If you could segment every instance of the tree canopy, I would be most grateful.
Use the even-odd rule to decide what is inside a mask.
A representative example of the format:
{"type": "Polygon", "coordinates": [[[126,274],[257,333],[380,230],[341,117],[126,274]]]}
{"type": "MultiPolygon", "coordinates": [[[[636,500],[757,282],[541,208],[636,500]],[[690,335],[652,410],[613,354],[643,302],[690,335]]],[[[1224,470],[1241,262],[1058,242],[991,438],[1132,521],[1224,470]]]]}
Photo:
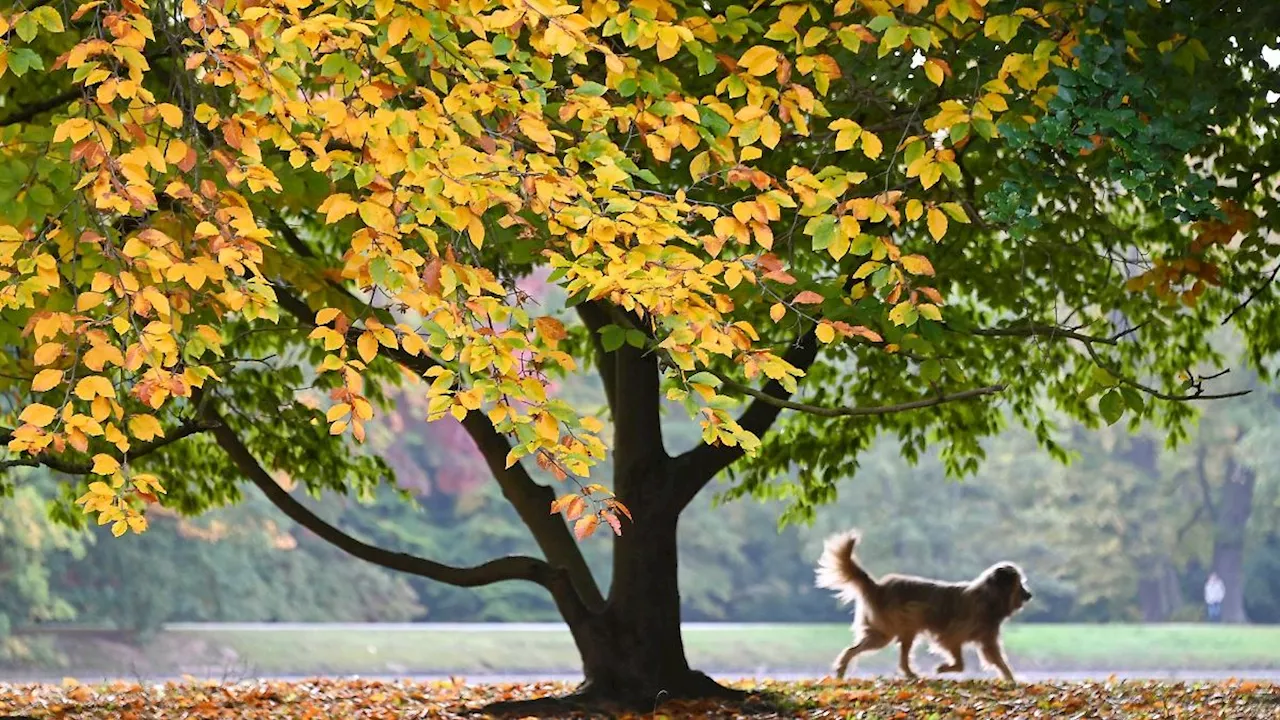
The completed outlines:
{"type": "MultiPolygon", "coordinates": [[[[800,464],[800,483],[780,488],[800,515],[826,499],[877,434],[897,435],[908,458],[937,443],[952,474],[972,471],[1009,411],[1050,446],[1049,409],[1089,423],[1155,420],[1177,440],[1192,410],[1180,400],[1232,397],[1212,331],[1224,322],[1242,329],[1255,364],[1276,346],[1274,211],[1277,70],[1262,55],[1276,39],[1280,6],[1172,1],[840,0],[831,3],[560,0],[94,0],[78,5],[37,0],[11,5],[1,16],[0,299],[9,464],[41,464],[90,479],[69,497],[117,534],[146,529],[145,504],[159,500],[187,512],[235,499],[246,477],[292,517],[356,556],[463,586],[524,578],[548,587],[562,612],[607,623],[615,643],[626,613],[678,618],[678,602],[640,600],[674,582],[674,517],[714,476],[751,454],[735,492],[778,493],[768,478],[800,464]],[[291,498],[280,474],[311,487],[371,489],[387,464],[350,449],[398,382],[417,382],[429,417],[461,420],[548,560],[509,556],[469,570],[386,552],[343,534],[291,498]],[[590,473],[606,454],[605,422],[547,388],[583,363],[597,366],[607,395],[614,476],[607,486],[590,473]],[[608,609],[558,511],[582,538],[604,524],[620,534],[608,609]],[[660,417],[664,396],[700,420],[702,443],[675,458],[665,454],[660,417]],[[532,293],[534,271],[562,290],[579,323],[532,293]]],[[[673,658],[636,651],[629,674],[673,658]]]]}

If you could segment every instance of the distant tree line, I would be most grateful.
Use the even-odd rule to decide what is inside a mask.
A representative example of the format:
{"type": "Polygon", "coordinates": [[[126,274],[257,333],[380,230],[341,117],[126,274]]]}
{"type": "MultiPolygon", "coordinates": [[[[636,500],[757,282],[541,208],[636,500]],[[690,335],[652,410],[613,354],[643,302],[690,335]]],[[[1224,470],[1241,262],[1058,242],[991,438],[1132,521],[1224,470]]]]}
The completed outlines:
{"type": "MultiPolygon", "coordinates": [[[[795,509],[784,495],[760,502],[730,500],[710,522],[712,497],[704,494],[681,519],[681,589],[687,621],[841,621],[847,614],[812,586],[812,563],[826,533],[856,525],[866,532],[861,554],[873,572],[902,571],[955,579],[968,577],[999,558],[1021,562],[1029,572],[1038,597],[1023,616],[1028,622],[1187,621],[1203,616],[1202,587],[1212,568],[1227,582],[1224,621],[1280,623],[1280,460],[1280,396],[1261,389],[1242,399],[1208,405],[1203,419],[1175,452],[1153,433],[1132,434],[1123,425],[1094,429],[1065,425],[1061,446],[1075,458],[1067,467],[1054,461],[1023,431],[1008,431],[987,443],[987,460],[976,477],[963,483],[946,481],[941,459],[928,453],[912,467],[887,442],[867,453],[830,503],[816,509],[812,523],[779,526],[778,518],[795,509]]],[[[0,504],[0,651],[10,662],[36,656],[42,649],[21,630],[44,623],[69,621],[120,628],[143,637],[170,621],[505,621],[558,619],[548,597],[539,587],[511,584],[467,591],[384,571],[344,555],[286,520],[251,487],[241,502],[191,519],[153,512],[154,529],[141,536],[109,541],[103,528],[71,528],[49,522],[42,507],[55,498],[56,479],[35,470],[10,473],[3,482],[11,500],[0,504]]],[[[416,504],[401,503],[389,487],[366,499],[329,495],[306,502],[343,529],[380,545],[457,564],[477,563],[497,555],[538,551],[484,472],[466,436],[445,422],[425,424],[422,409],[408,403],[371,437],[416,504]]],[[[584,543],[590,563],[607,583],[607,541],[584,543]]],[[[568,388],[590,403],[593,388],[568,388]]]]}

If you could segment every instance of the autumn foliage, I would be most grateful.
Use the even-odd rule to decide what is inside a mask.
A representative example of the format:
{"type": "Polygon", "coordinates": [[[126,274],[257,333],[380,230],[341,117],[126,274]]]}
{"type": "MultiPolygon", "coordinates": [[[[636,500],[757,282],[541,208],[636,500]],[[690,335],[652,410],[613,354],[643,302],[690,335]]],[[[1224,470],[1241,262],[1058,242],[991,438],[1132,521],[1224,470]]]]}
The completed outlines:
{"type": "MultiPolygon", "coordinates": [[[[1176,716],[1244,719],[1274,717],[1277,687],[1248,680],[1213,683],[1116,682],[1102,683],[1030,683],[1023,686],[1002,686],[984,682],[829,682],[786,683],[768,681],[738,683],[758,696],[744,704],[724,704],[708,701],[675,703],[655,713],[621,713],[619,718],[732,718],[919,717],[1025,717],[1031,715],[1137,718],[1176,716]]],[[[274,682],[208,683],[193,681],[141,686],[130,682],[96,686],[69,681],[62,686],[0,686],[0,712],[26,714],[36,718],[55,716],[72,720],[109,717],[126,719],[180,716],[194,718],[420,717],[435,718],[494,717],[474,711],[487,703],[535,697],[567,689],[563,683],[468,685],[459,680],[429,683],[321,680],[295,683],[274,682]]],[[[587,713],[564,711],[554,717],[588,717],[587,713]]]]}
{"type": "MultiPolygon", "coordinates": [[[[928,255],[970,211],[930,189],[963,179],[955,154],[975,137],[991,140],[1005,116],[1035,120],[1055,93],[1048,72],[1071,65],[1084,5],[1061,3],[996,11],[984,0],[786,3],[764,23],[740,7],[712,13],[677,2],[514,0],[340,2],[93,0],[72,8],[16,6],[0,19],[8,50],[2,68],[25,85],[43,73],[70,80],[47,125],[9,123],[4,155],[39,160],[17,203],[0,211],[1,304],[22,327],[21,366],[29,379],[13,404],[12,453],[83,458],[93,479],[79,503],[118,533],[146,528],[139,502],[164,494],[164,479],[131,469],[129,459],[171,435],[236,366],[226,349],[242,334],[299,324],[321,353],[314,372],[336,376],[324,414],[332,433],[362,439],[375,409],[366,389],[365,371],[379,355],[433,358],[422,378],[430,418],[481,413],[514,441],[507,463],[529,456],[560,477],[584,478],[605,453],[600,422],[546,393],[549,375],[576,368],[562,321],[540,312],[487,258],[493,245],[526,241],[568,294],[607,300],[636,320],[604,332],[604,345],[636,344],[662,355],[673,399],[689,399],[707,441],[754,450],[760,439],[739,424],[717,374],[706,370],[715,357],[730,359],[747,381],[767,376],[791,390],[802,373],[760,338],[757,320],[734,312],[745,295],[767,298],[772,322],[813,322],[821,343],[861,343],[896,351],[879,329],[820,311],[834,297],[891,328],[941,321],[944,302],[928,255]],[[866,127],[829,111],[823,100],[845,77],[836,55],[918,55],[921,127],[866,127]],[[1008,42],[1028,31],[1039,38],[1031,52],[1011,52],[979,87],[950,88],[949,48],[959,42],[1008,42]],[[799,286],[786,258],[796,251],[822,254],[830,267],[799,286]],[[787,146],[825,142],[829,153],[810,166],[787,163],[787,146]],[[309,242],[332,242],[337,266],[309,262],[309,242]],[[282,219],[311,202],[319,225],[295,229],[282,219]],[[703,95],[684,90],[672,63],[705,78],[703,95]],[[653,172],[665,165],[686,176],[674,191],[653,172]]],[[[600,485],[584,485],[555,508],[576,510],[601,497],[580,535],[602,519],[618,531],[625,508],[600,485]]]]}

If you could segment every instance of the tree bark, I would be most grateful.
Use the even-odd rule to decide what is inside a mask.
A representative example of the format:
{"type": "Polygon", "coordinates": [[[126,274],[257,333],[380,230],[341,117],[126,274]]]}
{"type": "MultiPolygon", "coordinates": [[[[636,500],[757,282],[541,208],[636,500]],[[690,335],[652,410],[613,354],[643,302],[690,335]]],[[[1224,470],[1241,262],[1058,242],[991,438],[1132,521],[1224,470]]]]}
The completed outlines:
{"type": "Polygon", "coordinates": [[[680,508],[673,504],[679,485],[675,473],[681,464],[661,458],[640,475],[632,475],[617,483],[620,497],[636,519],[614,543],[613,582],[604,608],[568,623],[583,662],[584,681],[573,695],[565,698],[496,704],[485,709],[493,713],[526,712],[542,709],[561,711],[585,707],[615,706],[634,711],[651,712],[657,705],[674,700],[702,698],[743,699],[747,694],[721,686],[708,676],[689,667],[682,639],[677,551],[677,524],[680,508]]]}
{"type": "Polygon", "coordinates": [[[1226,475],[1216,507],[1212,569],[1222,580],[1225,587],[1225,594],[1222,605],[1222,622],[1240,624],[1249,622],[1244,607],[1245,574],[1244,569],[1244,550],[1247,524],[1252,510],[1253,497],[1257,478],[1255,471],[1236,462],[1232,459],[1229,463],[1226,475]]]}

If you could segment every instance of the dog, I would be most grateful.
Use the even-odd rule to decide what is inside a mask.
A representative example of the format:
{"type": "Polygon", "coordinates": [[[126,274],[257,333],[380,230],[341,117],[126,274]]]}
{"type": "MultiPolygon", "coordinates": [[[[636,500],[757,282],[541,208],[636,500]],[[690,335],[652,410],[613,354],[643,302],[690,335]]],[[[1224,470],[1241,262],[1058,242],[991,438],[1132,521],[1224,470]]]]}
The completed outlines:
{"type": "Polygon", "coordinates": [[[1013,682],[1013,674],[1006,662],[1000,640],[1001,625],[1033,598],[1020,567],[1008,562],[995,564],[968,583],[952,583],[894,573],[874,580],[859,564],[854,553],[860,534],[854,530],[828,537],[816,571],[816,587],[837,591],[842,604],[858,600],[853,627],[856,641],[839,654],[831,667],[836,679],[842,679],[849,665],[859,654],[883,648],[895,640],[900,643],[899,669],[908,679],[918,678],[910,664],[910,653],[917,636],[925,636],[936,653],[950,659],[936,667],[939,673],[964,672],[963,646],[967,643],[978,643],[984,665],[994,666],[1006,681],[1013,682]]]}

